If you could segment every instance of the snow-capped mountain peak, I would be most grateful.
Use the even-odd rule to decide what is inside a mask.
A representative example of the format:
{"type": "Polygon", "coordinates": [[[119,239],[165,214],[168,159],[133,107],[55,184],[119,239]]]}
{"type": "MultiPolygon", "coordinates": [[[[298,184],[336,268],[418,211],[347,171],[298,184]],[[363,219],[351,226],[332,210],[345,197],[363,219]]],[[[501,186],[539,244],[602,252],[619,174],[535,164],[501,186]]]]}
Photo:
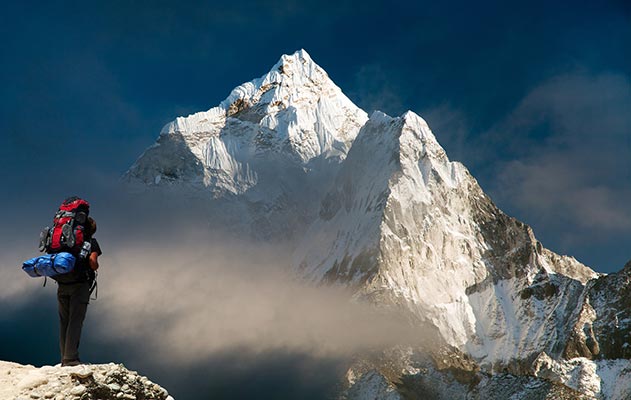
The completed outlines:
{"type": "MultiPolygon", "coordinates": [[[[319,83],[320,87],[334,85],[324,70],[315,63],[305,50],[300,50],[291,55],[283,55],[266,75],[240,85],[233,89],[227,98],[216,107],[184,117],[179,117],[164,126],[161,133],[166,134],[180,132],[202,131],[207,128],[211,128],[210,124],[222,122],[227,116],[231,116],[256,104],[266,104],[277,111],[287,107],[304,98],[303,93],[296,93],[306,86],[315,87],[311,83],[319,83]]],[[[258,110],[260,117],[264,116],[262,110],[258,110]]],[[[315,97],[319,97],[316,92],[315,97]]]]}
{"type": "Polygon", "coordinates": [[[152,185],[167,185],[182,183],[210,191],[216,198],[228,194],[242,194],[257,185],[265,172],[261,171],[262,163],[267,171],[271,163],[282,169],[292,168],[311,169],[310,165],[325,160],[329,163],[339,163],[344,159],[357,133],[367,118],[366,113],[353,104],[331,80],[323,69],[314,62],[305,50],[301,50],[291,55],[284,55],[266,75],[236,87],[224,101],[210,110],[178,118],[164,127],[156,144],[148,149],[129,170],[126,176],[129,180],[137,180],[152,185]]]}
{"type": "MultiPolygon", "coordinates": [[[[354,292],[355,298],[398,313],[419,327],[431,327],[441,352],[434,366],[474,375],[481,369],[488,375],[499,370],[517,375],[533,375],[571,387],[572,375],[584,375],[580,368],[597,365],[588,361],[575,362],[576,357],[629,357],[629,319],[620,309],[629,302],[629,273],[604,278],[573,258],[556,254],[542,246],[529,226],[501,212],[462,163],[451,161],[425,121],[411,110],[394,118],[376,110],[370,117],[351,102],[303,49],[291,55],[283,55],[267,74],[236,87],[222,103],[207,111],[179,118],[165,126],[156,144],[148,149],[128,171],[125,178],[151,186],[193,189],[228,201],[220,203],[222,218],[251,227],[256,236],[277,239],[279,232],[295,247],[294,264],[300,277],[315,284],[341,284],[354,292]]],[[[409,360],[396,356],[408,371],[421,371],[409,360]]],[[[593,371],[588,375],[590,382],[602,375],[593,371]]],[[[583,393],[599,393],[596,387],[588,390],[583,393]]],[[[390,375],[389,363],[382,378],[390,375]]]]}

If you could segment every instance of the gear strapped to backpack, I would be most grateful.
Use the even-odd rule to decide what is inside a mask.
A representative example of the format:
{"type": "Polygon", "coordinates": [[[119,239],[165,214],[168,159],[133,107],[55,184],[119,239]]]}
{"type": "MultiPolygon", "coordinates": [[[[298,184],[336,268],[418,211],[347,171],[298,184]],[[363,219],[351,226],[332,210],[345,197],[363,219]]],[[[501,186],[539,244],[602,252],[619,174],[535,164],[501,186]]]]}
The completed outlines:
{"type": "Polygon", "coordinates": [[[89,208],[90,206],[88,202],[78,197],[74,196],[63,201],[54,217],[52,227],[47,227],[41,232],[39,250],[50,254],[64,252],[68,252],[76,256],[82,255],[83,251],[84,242],[88,243],[85,233],[85,226],[88,220],[89,208]]]}
{"type": "Polygon", "coordinates": [[[88,267],[87,259],[92,250],[91,232],[85,228],[89,225],[88,217],[90,205],[86,200],[73,196],[63,201],[54,217],[52,227],[46,227],[40,234],[39,250],[48,254],[27,260],[22,264],[22,268],[30,277],[51,277],[61,284],[67,284],[91,281],[95,283],[96,274],[88,267]]]}

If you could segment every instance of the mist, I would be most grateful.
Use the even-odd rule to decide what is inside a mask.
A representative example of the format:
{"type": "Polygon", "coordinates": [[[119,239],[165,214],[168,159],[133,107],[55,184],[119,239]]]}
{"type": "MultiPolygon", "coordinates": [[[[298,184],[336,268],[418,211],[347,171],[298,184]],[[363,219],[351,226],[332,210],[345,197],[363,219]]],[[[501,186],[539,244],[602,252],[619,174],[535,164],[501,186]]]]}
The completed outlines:
{"type": "MultiPolygon", "coordinates": [[[[210,206],[209,199],[184,200],[161,192],[127,195],[116,181],[101,180],[101,188],[88,194],[76,193],[92,203],[91,214],[97,221],[98,229],[95,235],[103,250],[98,277],[98,298],[89,305],[80,351],[85,362],[122,362],[166,386],[176,397],[189,398],[192,394],[206,393],[217,398],[232,398],[266,392],[275,398],[320,398],[331,393],[355,354],[376,351],[401,343],[418,343],[425,337],[405,320],[354,300],[353,293],[342,287],[315,286],[302,280],[291,267],[292,246],[289,242],[255,240],[245,234],[240,234],[219,217],[222,209],[210,206]],[[234,389],[247,381],[251,392],[235,395],[234,389]]],[[[0,359],[35,364],[57,364],[57,345],[56,284],[52,280],[42,289],[43,280],[30,278],[20,270],[21,262],[37,255],[37,238],[41,227],[49,224],[60,200],[52,196],[48,202],[43,197],[31,205],[33,212],[21,215],[15,235],[3,230],[2,240],[9,244],[0,256],[0,296],[4,344],[0,345],[0,359]],[[37,347],[30,344],[30,335],[37,337],[37,347]]]]}
{"type": "Polygon", "coordinates": [[[173,362],[186,363],[199,360],[228,349],[239,349],[259,353],[280,349],[326,357],[347,357],[358,351],[400,343],[409,332],[408,325],[403,321],[377,314],[371,307],[351,301],[351,294],[342,288],[316,287],[301,282],[288,271],[288,251],[276,246],[212,239],[200,234],[201,246],[190,243],[165,245],[143,244],[114,252],[109,259],[103,258],[103,270],[99,277],[99,298],[106,306],[97,328],[102,332],[115,332],[130,338],[137,338],[151,355],[158,349],[173,362]]]}

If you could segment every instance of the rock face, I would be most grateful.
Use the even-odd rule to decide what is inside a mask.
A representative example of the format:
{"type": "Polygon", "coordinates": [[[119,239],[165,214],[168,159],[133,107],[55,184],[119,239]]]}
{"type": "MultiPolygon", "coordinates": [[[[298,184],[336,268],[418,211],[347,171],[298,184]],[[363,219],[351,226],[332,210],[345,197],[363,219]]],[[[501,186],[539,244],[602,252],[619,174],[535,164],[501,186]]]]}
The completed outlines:
{"type": "MultiPolygon", "coordinates": [[[[397,400],[412,399],[467,400],[508,399],[586,400],[597,398],[609,398],[624,399],[629,389],[628,380],[621,379],[623,386],[610,385],[602,388],[593,364],[586,360],[575,360],[571,363],[550,365],[545,371],[540,371],[542,376],[475,372],[467,374],[457,370],[441,370],[433,360],[422,353],[400,348],[385,352],[376,357],[366,358],[357,362],[347,373],[345,381],[346,387],[339,399],[350,400],[357,399],[368,400],[388,398],[397,400]],[[560,381],[571,381],[570,386],[560,381]]],[[[604,364],[598,367],[602,373],[627,373],[621,363],[612,362],[608,365],[604,364]]]]}
{"type": "Polygon", "coordinates": [[[585,291],[585,298],[577,321],[572,332],[571,339],[568,343],[564,354],[565,358],[584,357],[591,359],[631,359],[631,261],[620,272],[598,278],[589,282],[585,291]]]}
{"type": "Polygon", "coordinates": [[[225,206],[240,209],[236,219],[268,239],[284,231],[297,239],[293,262],[300,277],[315,284],[342,285],[352,289],[357,299],[403,315],[422,332],[436,332],[425,339],[427,346],[396,349],[384,355],[360,357],[347,375],[346,398],[461,398],[502,399],[514,396],[521,398],[631,398],[630,355],[631,337],[631,263],[620,273],[603,277],[571,257],[558,255],[543,247],[529,226],[501,212],[462,164],[450,160],[425,121],[411,111],[394,118],[377,111],[369,117],[352,103],[303,50],[283,57],[266,76],[237,87],[219,107],[171,122],[163,129],[157,144],[147,150],[126,174],[126,180],[155,188],[175,187],[219,201],[229,199],[225,206]]]}
{"type": "Polygon", "coordinates": [[[101,400],[142,399],[173,400],[165,389],[133,371],[129,371],[121,364],[82,365],[73,367],[45,366],[38,368],[8,362],[0,361],[0,399],[52,399],[57,400],[86,399],[101,400]]]}

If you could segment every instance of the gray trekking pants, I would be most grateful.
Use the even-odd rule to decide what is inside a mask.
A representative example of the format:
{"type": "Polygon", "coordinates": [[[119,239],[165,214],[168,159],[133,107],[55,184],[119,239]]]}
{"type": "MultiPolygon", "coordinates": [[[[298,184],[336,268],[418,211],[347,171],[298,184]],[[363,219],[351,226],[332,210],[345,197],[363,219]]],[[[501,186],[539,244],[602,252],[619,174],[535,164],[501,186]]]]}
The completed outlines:
{"type": "Polygon", "coordinates": [[[66,284],[59,284],[57,293],[60,322],[60,350],[62,362],[67,361],[79,360],[79,351],[78,351],[83,322],[85,318],[90,297],[90,292],[91,282],[82,282],[84,283],[66,284]]]}

